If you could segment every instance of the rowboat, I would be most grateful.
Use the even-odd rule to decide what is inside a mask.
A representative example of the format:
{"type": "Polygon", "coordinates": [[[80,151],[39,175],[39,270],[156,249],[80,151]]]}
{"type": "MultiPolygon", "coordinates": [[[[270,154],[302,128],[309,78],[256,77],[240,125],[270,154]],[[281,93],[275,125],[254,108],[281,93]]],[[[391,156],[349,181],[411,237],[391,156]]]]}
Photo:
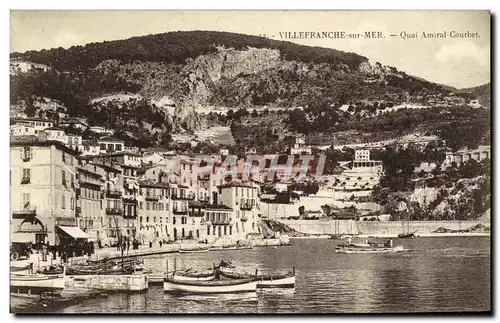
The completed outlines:
{"type": "Polygon", "coordinates": [[[210,281],[183,281],[170,278],[164,278],[164,292],[169,293],[207,294],[224,294],[239,293],[256,292],[257,284],[255,278],[242,279],[238,280],[216,281],[218,280],[210,281]]]}
{"type": "Polygon", "coordinates": [[[11,273],[10,278],[10,292],[13,293],[18,294],[39,295],[43,293],[52,293],[55,295],[61,294],[65,286],[66,276],[64,271],[63,274],[50,275],[38,274],[29,274],[11,273]]]}
{"type": "Polygon", "coordinates": [[[215,268],[221,276],[230,279],[247,279],[253,277],[257,280],[257,288],[263,288],[294,287],[295,283],[295,267],[291,272],[284,274],[269,274],[253,275],[246,273],[239,273],[235,271],[235,266],[228,262],[221,261],[219,265],[215,268]]]}
{"type": "Polygon", "coordinates": [[[204,272],[198,272],[190,270],[185,270],[187,271],[178,272],[174,272],[173,277],[174,280],[187,281],[210,281],[215,279],[215,271],[213,270],[208,271],[204,272]]]}
{"type": "Polygon", "coordinates": [[[335,247],[335,251],[341,253],[350,253],[348,254],[355,253],[390,253],[404,251],[403,246],[389,247],[383,247],[375,246],[371,244],[350,244],[348,245],[340,245],[335,247]]]}
{"type": "MultiPolygon", "coordinates": [[[[294,271],[289,273],[283,274],[273,274],[275,275],[270,274],[258,275],[256,277],[257,284],[257,288],[286,288],[295,286],[295,275],[294,271]]],[[[235,273],[219,273],[224,277],[230,279],[243,279],[253,277],[249,274],[235,273]]]]}
{"type": "Polygon", "coordinates": [[[209,251],[211,249],[209,248],[204,248],[202,249],[179,249],[179,253],[205,253],[209,251]]]}

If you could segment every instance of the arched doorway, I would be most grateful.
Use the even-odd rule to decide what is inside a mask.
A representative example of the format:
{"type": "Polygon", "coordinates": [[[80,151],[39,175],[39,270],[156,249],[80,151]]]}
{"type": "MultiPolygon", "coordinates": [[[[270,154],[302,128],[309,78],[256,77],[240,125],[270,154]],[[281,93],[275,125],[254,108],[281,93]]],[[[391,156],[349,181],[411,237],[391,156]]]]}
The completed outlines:
{"type": "Polygon", "coordinates": [[[35,235],[33,236],[35,245],[45,243],[45,240],[47,236],[47,233],[43,224],[38,218],[34,217],[29,219],[24,219],[19,225],[18,229],[16,233],[32,233],[35,235]]]}

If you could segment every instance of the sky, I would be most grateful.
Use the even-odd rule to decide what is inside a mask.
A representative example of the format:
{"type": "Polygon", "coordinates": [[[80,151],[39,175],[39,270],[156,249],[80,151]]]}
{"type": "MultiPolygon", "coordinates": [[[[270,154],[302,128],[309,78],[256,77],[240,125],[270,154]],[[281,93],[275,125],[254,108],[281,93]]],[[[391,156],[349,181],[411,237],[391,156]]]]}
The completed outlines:
{"type": "Polygon", "coordinates": [[[368,57],[371,61],[393,66],[407,73],[438,83],[461,88],[481,85],[490,81],[490,13],[486,11],[11,11],[10,53],[59,47],[68,48],[72,46],[108,40],[126,39],[131,37],[175,31],[202,30],[226,31],[254,35],[264,35],[275,40],[286,40],[305,45],[332,48],[355,53],[368,57]],[[381,32],[384,38],[376,39],[334,39],[328,38],[284,39],[279,32],[319,32],[340,31],[353,34],[368,31],[381,32]],[[422,38],[422,33],[446,32],[447,38],[422,38]],[[476,34],[480,37],[449,37],[452,32],[476,34]],[[401,38],[402,33],[417,34],[418,38],[401,38]]]}

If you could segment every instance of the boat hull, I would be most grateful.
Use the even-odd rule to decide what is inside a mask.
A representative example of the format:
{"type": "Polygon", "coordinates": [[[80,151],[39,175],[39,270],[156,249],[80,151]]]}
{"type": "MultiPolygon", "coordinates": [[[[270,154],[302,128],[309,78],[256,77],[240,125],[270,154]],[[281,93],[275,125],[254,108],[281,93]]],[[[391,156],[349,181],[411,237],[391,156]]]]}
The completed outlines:
{"type": "Polygon", "coordinates": [[[55,295],[61,294],[64,289],[66,279],[64,275],[20,275],[12,274],[10,277],[10,289],[11,293],[24,294],[31,294],[52,293],[55,295]]]}
{"type": "Polygon", "coordinates": [[[203,249],[187,250],[183,250],[181,249],[180,248],[179,253],[205,253],[209,251],[211,249],[203,249]]]}
{"type": "Polygon", "coordinates": [[[295,285],[295,276],[290,276],[292,277],[288,277],[276,279],[269,278],[261,279],[260,278],[257,282],[257,288],[287,288],[294,287],[295,285]]]}
{"type": "Polygon", "coordinates": [[[177,293],[200,294],[225,294],[242,293],[255,292],[257,287],[257,282],[254,280],[244,280],[224,282],[220,281],[208,282],[198,282],[180,281],[172,279],[164,279],[164,293],[177,293]]]}
{"type": "Polygon", "coordinates": [[[215,274],[214,274],[207,276],[187,276],[175,274],[173,277],[174,280],[185,281],[211,281],[215,279],[215,274]]]}
{"type": "Polygon", "coordinates": [[[402,246],[397,246],[399,247],[387,248],[379,248],[359,247],[346,247],[338,248],[337,247],[336,252],[343,253],[350,253],[348,254],[355,253],[390,253],[399,252],[404,250],[402,246]]]}

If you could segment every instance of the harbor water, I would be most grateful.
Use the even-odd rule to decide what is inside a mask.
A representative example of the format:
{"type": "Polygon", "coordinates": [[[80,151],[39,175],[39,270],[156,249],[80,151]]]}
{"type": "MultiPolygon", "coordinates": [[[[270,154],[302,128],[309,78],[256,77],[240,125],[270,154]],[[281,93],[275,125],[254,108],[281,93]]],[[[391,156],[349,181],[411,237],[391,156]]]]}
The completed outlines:
{"type": "Polygon", "coordinates": [[[253,273],[257,268],[260,272],[296,269],[296,286],[292,289],[271,289],[249,294],[216,296],[179,296],[164,294],[162,285],[150,286],[148,291],[140,294],[113,294],[80,301],[56,310],[60,312],[75,313],[353,313],[490,311],[490,237],[435,237],[397,240],[394,245],[403,245],[407,251],[389,254],[342,254],[334,252],[336,241],[327,239],[292,239],[292,245],[277,248],[265,247],[246,250],[231,250],[189,254],[174,254],[144,257],[145,266],[156,271],[165,271],[167,260],[172,271],[175,257],[177,269],[187,268],[206,269],[223,259],[232,261],[238,268],[253,273]]]}

